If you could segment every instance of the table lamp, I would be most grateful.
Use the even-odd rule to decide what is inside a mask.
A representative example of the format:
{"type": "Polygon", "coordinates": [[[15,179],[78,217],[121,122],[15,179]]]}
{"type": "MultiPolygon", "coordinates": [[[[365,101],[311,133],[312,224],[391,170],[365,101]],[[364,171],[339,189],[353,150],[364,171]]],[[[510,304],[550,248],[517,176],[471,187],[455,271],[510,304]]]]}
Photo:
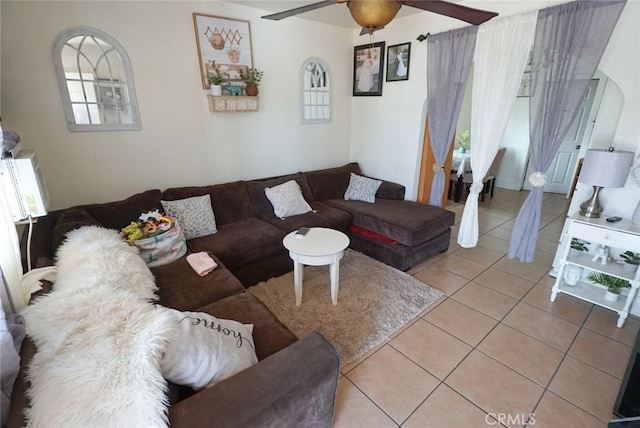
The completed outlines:
{"type": "Polygon", "coordinates": [[[632,161],[635,153],[624,151],[616,151],[611,147],[607,150],[588,150],[585,157],[579,178],[579,182],[594,186],[593,195],[587,200],[580,205],[580,215],[590,218],[598,218],[603,210],[598,198],[600,190],[605,187],[613,187],[611,188],[623,187],[626,181],[632,161]]]}

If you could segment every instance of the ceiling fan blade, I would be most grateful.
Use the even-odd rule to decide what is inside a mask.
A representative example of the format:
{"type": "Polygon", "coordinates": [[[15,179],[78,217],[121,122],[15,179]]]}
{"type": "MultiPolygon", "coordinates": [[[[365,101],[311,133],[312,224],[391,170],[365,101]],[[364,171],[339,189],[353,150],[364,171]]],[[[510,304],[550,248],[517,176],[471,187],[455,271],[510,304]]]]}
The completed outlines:
{"type": "Polygon", "coordinates": [[[498,13],[476,9],[440,0],[399,0],[401,4],[421,9],[427,11],[450,17],[464,21],[474,25],[479,25],[493,18],[498,15],[498,13]]]}
{"type": "Polygon", "coordinates": [[[285,11],[264,16],[260,17],[264,19],[275,20],[279,20],[296,15],[331,5],[336,4],[336,0],[325,0],[320,2],[307,5],[295,8],[285,11]]]}

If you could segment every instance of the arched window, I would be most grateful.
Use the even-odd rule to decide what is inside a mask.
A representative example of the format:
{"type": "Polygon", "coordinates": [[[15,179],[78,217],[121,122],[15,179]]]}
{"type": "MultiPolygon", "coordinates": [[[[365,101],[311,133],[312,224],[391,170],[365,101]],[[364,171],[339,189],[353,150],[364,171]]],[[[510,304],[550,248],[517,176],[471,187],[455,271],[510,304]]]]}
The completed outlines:
{"type": "Polygon", "coordinates": [[[132,72],[128,56],[120,44],[110,36],[96,29],[84,27],[77,27],[66,30],[58,36],[53,46],[52,57],[68,126],[71,131],[127,130],[140,129],[140,124],[132,72]]]}
{"type": "Polygon", "coordinates": [[[331,80],[331,75],[330,70],[326,62],[320,58],[314,57],[306,60],[303,64],[300,71],[300,101],[301,117],[302,123],[323,123],[330,122],[332,113],[331,80]]]}

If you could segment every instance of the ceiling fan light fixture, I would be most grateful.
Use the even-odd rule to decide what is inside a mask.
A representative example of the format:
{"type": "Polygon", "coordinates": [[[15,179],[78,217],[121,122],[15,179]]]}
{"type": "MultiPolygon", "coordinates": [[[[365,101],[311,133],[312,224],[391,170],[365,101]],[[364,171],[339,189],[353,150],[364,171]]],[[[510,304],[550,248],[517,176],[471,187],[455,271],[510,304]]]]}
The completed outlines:
{"type": "Polygon", "coordinates": [[[370,34],[377,28],[385,27],[396,15],[400,8],[400,2],[388,0],[348,0],[347,5],[353,18],[359,25],[368,29],[370,34]]]}

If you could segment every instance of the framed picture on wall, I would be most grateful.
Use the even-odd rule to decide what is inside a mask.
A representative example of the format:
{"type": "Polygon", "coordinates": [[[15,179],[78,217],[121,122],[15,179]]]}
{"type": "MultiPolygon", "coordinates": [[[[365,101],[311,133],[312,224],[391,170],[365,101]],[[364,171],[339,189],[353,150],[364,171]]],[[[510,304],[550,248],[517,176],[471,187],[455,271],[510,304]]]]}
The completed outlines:
{"type": "Polygon", "coordinates": [[[200,71],[203,89],[209,89],[210,85],[207,78],[210,71],[214,70],[227,75],[229,81],[240,81],[240,70],[246,71],[253,66],[250,22],[217,16],[193,13],[194,24],[200,71]]]}
{"type": "Polygon", "coordinates": [[[354,47],[353,96],[382,96],[384,54],[385,42],[377,42],[377,43],[358,46],[354,47]]]}
{"type": "Polygon", "coordinates": [[[407,43],[399,44],[387,47],[386,82],[398,81],[404,81],[409,79],[410,52],[411,44],[410,42],[407,43]]]}
{"type": "Polygon", "coordinates": [[[98,99],[104,110],[113,111],[118,110],[122,112],[127,112],[127,105],[125,97],[125,88],[123,84],[111,81],[108,79],[98,79],[95,86],[98,99]]]}
{"type": "Polygon", "coordinates": [[[524,72],[518,92],[517,96],[520,97],[528,97],[531,95],[530,78],[530,72],[524,72]]]}

